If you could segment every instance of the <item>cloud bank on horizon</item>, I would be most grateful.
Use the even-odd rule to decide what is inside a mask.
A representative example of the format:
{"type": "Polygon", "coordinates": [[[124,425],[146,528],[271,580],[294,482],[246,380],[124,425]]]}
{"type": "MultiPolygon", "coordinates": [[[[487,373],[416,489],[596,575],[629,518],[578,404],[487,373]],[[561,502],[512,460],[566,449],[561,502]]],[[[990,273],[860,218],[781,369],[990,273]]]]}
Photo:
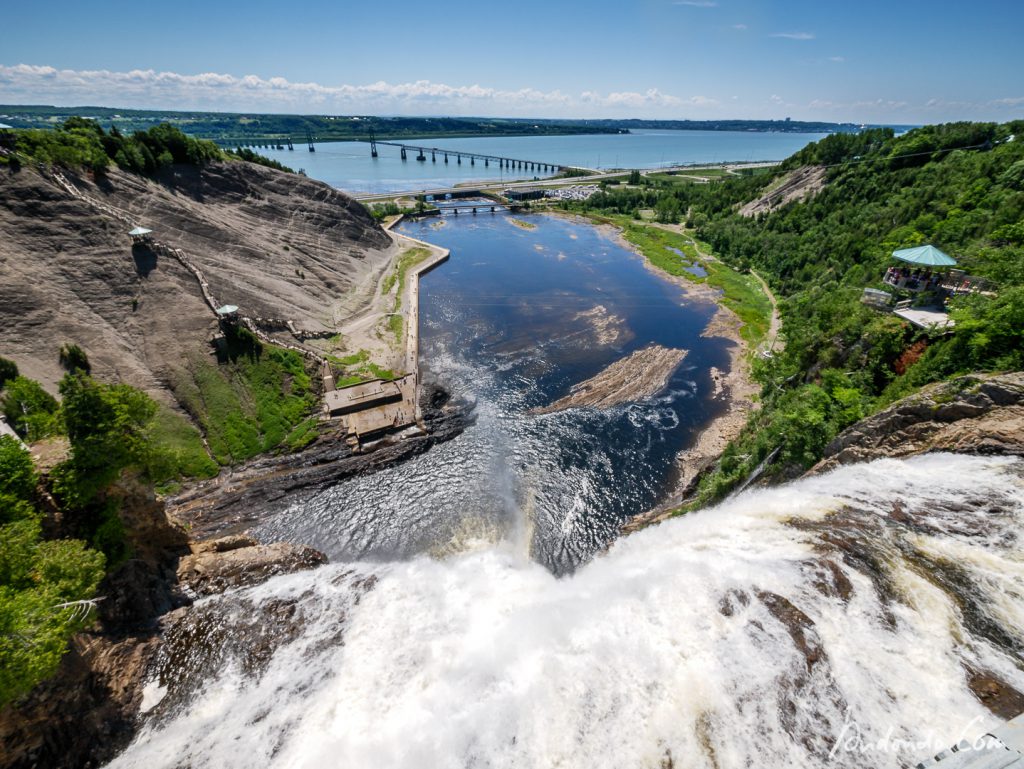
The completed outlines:
{"type": "MultiPolygon", "coordinates": [[[[763,105],[741,105],[734,98],[723,100],[702,95],[676,96],[654,88],[637,91],[584,91],[573,94],[557,90],[545,91],[528,87],[512,90],[491,88],[477,84],[456,86],[424,80],[401,83],[380,81],[363,85],[326,85],[314,82],[294,82],[282,77],[237,76],[223,73],[186,74],[148,69],[127,71],[58,69],[50,66],[25,64],[0,65],[0,103],[119,107],[123,108],[255,112],[536,117],[705,119],[782,117],[793,114],[799,119],[872,122],[874,113],[905,117],[904,122],[922,122],[931,114],[935,120],[947,120],[961,112],[966,120],[982,112],[996,119],[1013,119],[1024,109],[1024,97],[1011,96],[979,102],[949,101],[931,98],[918,104],[890,99],[844,102],[818,98],[802,104],[774,93],[764,97],[763,105]]],[[[830,57],[831,62],[842,62],[844,57],[830,57]]]]}
{"type": "Polygon", "coordinates": [[[20,64],[12,66],[0,65],[0,102],[166,109],[198,109],[269,112],[336,112],[477,115],[556,117],[571,113],[591,117],[671,113],[720,106],[717,100],[702,96],[684,98],[666,94],[653,87],[642,92],[626,91],[602,93],[590,90],[575,94],[527,88],[504,90],[477,85],[455,86],[423,80],[394,84],[381,81],[364,85],[325,85],[314,82],[293,82],[280,77],[237,76],[219,73],[183,74],[150,70],[115,71],[58,69],[47,66],[20,64]]]}

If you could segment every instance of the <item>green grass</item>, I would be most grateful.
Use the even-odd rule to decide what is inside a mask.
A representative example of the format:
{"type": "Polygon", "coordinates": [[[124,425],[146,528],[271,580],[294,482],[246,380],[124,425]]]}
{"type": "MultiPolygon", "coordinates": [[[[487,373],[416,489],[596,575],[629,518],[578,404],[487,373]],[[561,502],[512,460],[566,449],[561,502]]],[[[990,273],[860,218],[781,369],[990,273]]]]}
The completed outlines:
{"type": "Polygon", "coordinates": [[[297,352],[269,345],[257,345],[251,354],[239,354],[219,364],[199,355],[190,357],[190,379],[176,382],[175,394],[202,427],[215,460],[223,465],[239,462],[260,453],[284,447],[299,440],[307,432],[295,430],[309,418],[318,401],[302,357],[297,352]]]}
{"type": "MultiPolygon", "coordinates": [[[[696,283],[704,283],[724,291],[720,303],[737,314],[744,324],[740,331],[742,338],[753,348],[766,337],[770,325],[771,311],[770,301],[755,278],[738,272],[721,262],[701,259],[690,237],[639,223],[625,216],[600,217],[600,219],[621,227],[625,238],[637,247],[652,264],[671,275],[681,277],[696,283]],[[695,265],[703,267],[709,273],[703,278],[693,276],[686,268],[695,265]],[[676,248],[686,256],[681,257],[668,248],[676,248]]],[[[704,244],[700,245],[706,254],[711,250],[704,244]]]]}
{"type": "Polygon", "coordinates": [[[369,352],[365,350],[360,350],[355,353],[345,356],[340,357],[329,355],[327,356],[330,361],[342,366],[352,366],[364,363],[369,359],[369,352]]]}
{"type": "Polygon", "coordinates": [[[402,341],[405,328],[405,320],[403,316],[399,314],[392,314],[388,320],[388,327],[394,335],[398,344],[402,341]]]}
{"type": "Polygon", "coordinates": [[[175,481],[183,477],[208,478],[217,474],[219,467],[207,452],[199,432],[184,416],[161,404],[149,426],[149,436],[153,448],[147,462],[146,472],[158,487],[175,481]]]}
{"type": "Polygon", "coordinates": [[[536,224],[519,219],[515,218],[510,218],[509,221],[514,225],[527,230],[533,230],[537,228],[536,224]]]}
{"type": "Polygon", "coordinates": [[[651,181],[672,184],[690,184],[699,183],[699,180],[692,177],[701,177],[715,180],[730,176],[729,172],[724,169],[718,168],[700,168],[698,169],[692,169],[682,170],[672,173],[663,173],[649,174],[646,178],[651,181]]]}
{"type": "Polygon", "coordinates": [[[299,423],[289,434],[286,438],[285,442],[288,448],[293,451],[300,449],[310,444],[318,436],[318,431],[319,419],[314,416],[306,419],[299,423]]]}
{"type": "Polygon", "coordinates": [[[392,370],[380,367],[373,363],[369,363],[367,367],[374,378],[377,378],[390,380],[398,378],[398,374],[392,370]]]}
{"type": "Polygon", "coordinates": [[[740,273],[720,262],[708,262],[704,264],[708,272],[706,280],[709,284],[723,290],[722,304],[737,314],[744,324],[740,331],[741,336],[753,349],[764,340],[770,327],[771,304],[757,280],[750,275],[740,273]]]}
{"type": "Polygon", "coordinates": [[[406,277],[409,269],[423,261],[431,255],[431,250],[424,247],[412,247],[404,251],[399,257],[394,269],[385,279],[382,285],[383,294],[389,293],[397,286],[394,305],[394,311],[399,311],[401,304],[401,298],[404,288],[406,277]]]}

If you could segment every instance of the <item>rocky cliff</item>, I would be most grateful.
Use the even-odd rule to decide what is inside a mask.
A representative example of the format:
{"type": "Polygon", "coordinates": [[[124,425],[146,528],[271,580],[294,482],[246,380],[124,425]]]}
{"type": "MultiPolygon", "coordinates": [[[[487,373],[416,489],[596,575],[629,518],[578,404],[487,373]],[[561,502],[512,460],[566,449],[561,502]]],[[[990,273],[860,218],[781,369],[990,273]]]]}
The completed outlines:
{"type": "Polygon", "coordinates": [[[208,280],[211,292],[221,302],[239,306],[243,315],[290,320],[298,331],[328,333],[363,306],[391,256],[391,240],[358,203],[324,183],[240,161],[168,168],[155,180],[112,169],[100,179],[63,172],[67,186],[46,171],[29,167],[0,173],[0,298],[5,321],[0,328],[0,353],[16,360],[22,372],[52,389],[61,376],[57,352],[64,341],[76,342],[88,352],[96,376],[136,385],[168,403],[173,383],[186,375],[187,352],[206,351],[217,324],[194,275],[178,261],[147,247],[132,245],[126,221],[149,228],[158,242],[182,250],[208,280]]]}
{"type": "Polygon", "coordinates": [[[1024,371],[994,375],[970,375],[930,386],[851,426],[834,439],[826,449],[823,459],[812,469],[812,473],[827,471],[840,465],[886,457],[903,457],[935,451],[967,453],[1024,455],[1024,371]]]}
{"type": "Polygon", "coordinates": [[[170,637],[180,648],[197,611],[192,605],[197,598],[259,583],[276,575],[314,567],[326,562],[326,557],[311,548],[287,543],[260,545],[248,537],[238,536],[201,543],[190,543],[185,531],[168,519],[162,506],[145,487],[128,481],[116,488],[133,551],[132,557],[113,570],[101,584],[97,601],[97,622],[87,631],[74,636],[56,674],[19,700],[0,709],[0,766],[4,769],[30,769],[34,767],[86,767],[103,765],[127,745],[140,724],[144,684],[149,680],[170,637]]]}

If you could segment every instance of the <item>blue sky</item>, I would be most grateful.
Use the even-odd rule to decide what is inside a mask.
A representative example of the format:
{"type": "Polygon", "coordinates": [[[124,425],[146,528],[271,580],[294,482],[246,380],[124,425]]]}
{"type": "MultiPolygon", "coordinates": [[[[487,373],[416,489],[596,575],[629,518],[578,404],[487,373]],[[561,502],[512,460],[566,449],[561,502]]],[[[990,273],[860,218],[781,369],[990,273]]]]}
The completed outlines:
{"type": "Polygon", "coordinates": [[[0,54],[0,102],[307,113],[532,116],[540,117],[783,118],[868,122],[922,123],[961,119],[1005,120],[1024,117],[1024,0],[921,1],[917,0],[804,1],[704,0],[552,0],[412,2],[200,2],[149,3],[135,1],[12,3],[6,8],[0,54]]]}

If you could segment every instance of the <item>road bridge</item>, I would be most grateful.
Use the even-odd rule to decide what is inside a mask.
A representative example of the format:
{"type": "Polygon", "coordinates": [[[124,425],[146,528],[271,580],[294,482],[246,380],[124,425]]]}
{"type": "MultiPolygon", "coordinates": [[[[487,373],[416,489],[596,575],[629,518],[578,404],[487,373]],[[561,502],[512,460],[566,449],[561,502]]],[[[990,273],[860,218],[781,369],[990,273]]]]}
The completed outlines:
{"type": "Polygon", "coordinates": [[[429,154],[431,162],[436,163],[440,160],[445,163],[454,162],[461,165],[466,158],[474,167],[477,161],[482,161],[485,167],[489,167],[491,163],[497,164],[499,168],[506,168],[512,170],[532,170],[556,173],[563,170],[565,166],[548,162],[522,159],[489,154],[485,154],[449,149],[378,140],[371,142],[371,156],[378,157],[376,146],[381,145],[399,147],[401,160],[407,160],[409,153],[415,153],[415,160],[425,163],[429,154]]]}

